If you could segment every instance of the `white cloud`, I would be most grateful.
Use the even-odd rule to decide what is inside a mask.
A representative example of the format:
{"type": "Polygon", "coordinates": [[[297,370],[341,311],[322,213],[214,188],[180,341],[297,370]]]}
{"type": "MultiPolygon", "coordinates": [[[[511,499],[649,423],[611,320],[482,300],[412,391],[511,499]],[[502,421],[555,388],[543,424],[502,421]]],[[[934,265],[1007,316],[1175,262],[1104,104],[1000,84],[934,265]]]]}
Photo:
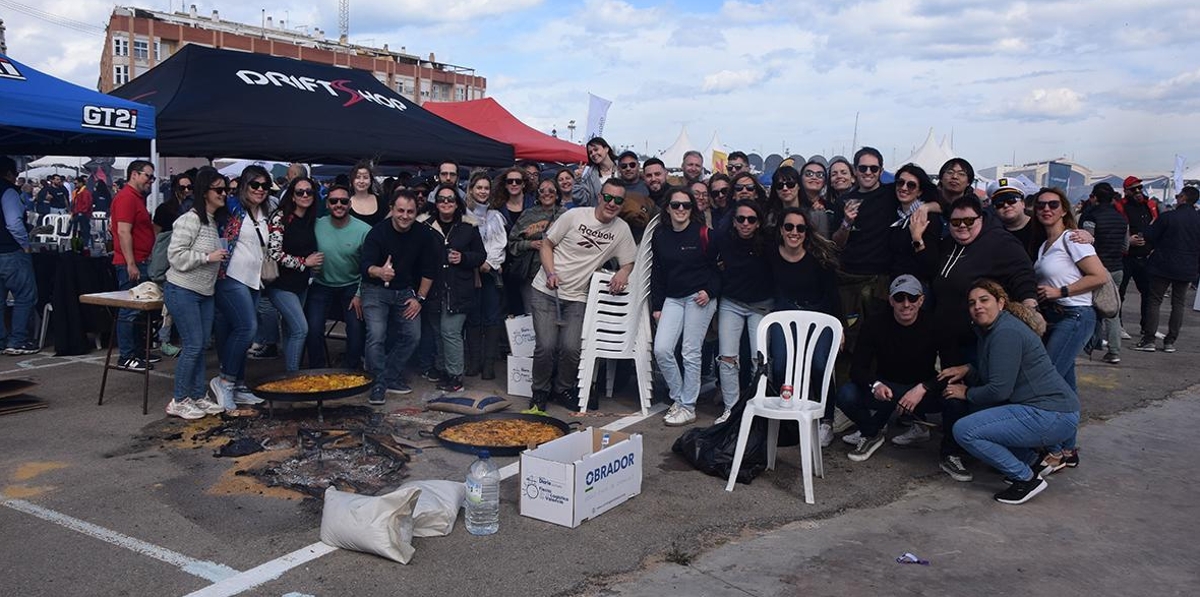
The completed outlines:
{"type": "Polygon", "coordinates": [[[1083,113],[1085,96],[1069,88],[1062,87],[1049,89],[1033,89],[1023,96],[1007,101],[1002,109],[995,112],[995,116],[1008,119],[1032,121],[1053,120],[1065,120],[1077,118],[1083,113]]]}
{"type": "Polygon", "coordinates": [[[724,70],[704,76],[702,88],[704,92],[727,92],[752,86],[762,80],[764,74],[759,70],[743,69],[745,70],[724,70]]]}

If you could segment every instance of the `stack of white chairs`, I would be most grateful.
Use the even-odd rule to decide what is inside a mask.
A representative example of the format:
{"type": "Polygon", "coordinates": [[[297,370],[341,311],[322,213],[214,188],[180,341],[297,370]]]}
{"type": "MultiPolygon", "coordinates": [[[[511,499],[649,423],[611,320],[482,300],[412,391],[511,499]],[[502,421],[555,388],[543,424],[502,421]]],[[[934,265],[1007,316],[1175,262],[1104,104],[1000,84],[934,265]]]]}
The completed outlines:
{"type": "MultiPolygon", "coordinates": [[[[647,415],[651,404],[652,394],[652,359],[653,337],[651,332],[649,307],[650,279],[653,258],[649,240],[659,220],[656,216],[646,228],[626,290],[620,293],[610,293],[608,286],[613,274],[609,272],[596,272],[591,279],[582,334],[582,346],[579,370],[579,411],[586,412],[598,359],[630,359],[634,361],[637,378],[637,386],[642,414],[647,415]]],[[[612,362],[607,368],[607,397],[612,396],[616,367],[612,362]]]]}

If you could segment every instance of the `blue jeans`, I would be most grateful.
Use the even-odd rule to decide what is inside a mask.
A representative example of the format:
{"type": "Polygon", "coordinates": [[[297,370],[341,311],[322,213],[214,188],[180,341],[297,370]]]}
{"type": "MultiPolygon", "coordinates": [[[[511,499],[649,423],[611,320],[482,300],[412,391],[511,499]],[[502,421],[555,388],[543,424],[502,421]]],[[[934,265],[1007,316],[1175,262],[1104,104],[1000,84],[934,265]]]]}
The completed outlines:
{"type": "MultiPolygon", "coordinates": [[[[139,348],[140,344],[134,337],[134,325],[142,311],[131,309],[119,309],[117,317],[117,340],[121,359],[127,359],[133,357],[136,353],[142,357],[146,357],[139,348]]],[[[149,279],[148,268],[148,263],[144,262],[136,264],[140,274],[140,279],[136,281],[130,281],[127,270],[125,265],[115,266],[117,282],[120,290],[128,290],[149,279]]]]}
{"type": "Polygon", "coordinates": [[[464,370],[464,345],[463,328],[468,318],[467,313],[450,313],[444,306],[437,321],[438,335],[438,348],[436,364],[437,369],[455,377],[462,377],[464,370]]]}
{"type": "Polygon", "coordinates": [[[367,369],[375,378],[376,387],[387,387],[404,380],[403,371],[421,337],[420,317],[411,320],[404,317],[407,301],[415,296],[413,289],[392,289],[365,283],[362,289],[362,299],[366,332],[365,354],[367,369]]]}
{"type": "Polygon", "coordinates": [[[10,291],[15,299],[12,314],[12,329],[10,334],[6,328],[2,317],[0,317],[0,345],[7,347],[17,347],[29,343],[29,325],[31,316],[37,302],[37,287],[31,255],[21,251],[0,254],[0,297],[6,297],[10,291]]]}
{"type": "Polygon", "coordinates": [[[721,390],[725,409],[730,409],[737,403],[740,391],[738,358],[743,332],[749,329],[750,353],[753,358],[758,352],[756,333],[759,323],[765,315],[771,311],[774,301],[768,300],[750,304],[727,298],[722,298],[718,308],[718,362],[721,390]]]}
{"type": "MultiPolygon", "coordinates": [[[[837,393],[836,405],[847,417],[855,423],[863,438],[872,438],[885,428],[899,401],[916,384],[901,384],[889,382],[883,382],[892,392],[892,400],[880,400],[875,398],[870,388],[851,381],[841,386],[837,393]]],[[[935,401],[930,400],[928,395],[917,405],[916,414],[922,414],[930,411],[935,401]]]]}
{"type": "Polygon", "coordinates": [[[1074,437],[1079,422],[1079,412],[1056,412],[1019,404],[1005,404],[976,412],[961,419],[953,427],[953,435],[966,451],[985,463],[995,468],[1011,479],[1028,480],[1034,475],[1030,467],[1037,458],[1036,448],[1064,443],[1070,437],[1074,437]]]}
{"type": "Polygon", "coordinates": [[[693,294],[682,298],[666,298],[662,307],[654,342],[654,356],[667,384],[670,397],[676,404],[689,410],[694,410],[700,389],[701,359],[703,341],[716,308],[716,300],[710,300],[703,308],[694,301],[697,295],[693,294]],[[682,335],[682,375],[674,353],[682,335]]]}
{"type": "MultiPolygon", "coordinates": [[[[832,350],[832,330],[826,330],[816,341],[811,369],[809,377],[810,384],[808,399],[820,402],[820,377],[832,350]]],[[[784,330],[781,326],[775,325],[769,330],[768,337],[769,346],[768,351],[769,357],[771,378],[775,384],[782,384],[786,374],[786,348],[784,330]]],[[[835,399],[831,396],[826,402],[823,418],[829,420],[834,418],[835,399]]],[[[793,344],[799,347],[800,341],[793,335],[793,344]]],[[[803,355],[797,355],[797,364],[803,363],[803,355]]],[[[831,376],[830,394],[834,391],[834,381],[831,376]]],[[[798,371],[795,378],[801,378],[798,371]]]]}
{"type": "Polygon", "coordinates": [[[303,304],[307,290],[298,294],[292,291],[268,287],[266,293],[271,302],[278,310],[282,318],[287,333],[283,338],[283,352],[285,359],[285,370],[290,372],[299,370],[300,362],[308,332],[308,324],[305,314],[303,304]]]}
{"type": "Polygon", "coordinates": [[[256,305],[259,300],[260,291],[252,289],[235,279],[226,277],[217,280],[215,289],[216,317],[216,345],[220,367],[220,376],[225,380],[237,383],[244,381],[247,352],[256,333],[257,321],[256,305]]]}
{"type": "Polygon", "coordinates": [[[1089,305],[1082,307],[1061,307],[1045,310],[1044,314],[1047,322],[1047,330],[1044,341],[1047,352],[1056,369],[1068,383],[1072,390],[1076,390],[1075,359],[1094,332],[1095,324],[1095,309],[1089,305]]]}
{"type": "Polygon", "coordinates": [[[309,332],[307,339],[308,363],[310,368],[323,368],[329,366],[325,349],[324,334],[326,321],[330,318],[344,322],[346,338],[346,348],[341,365],[345,368],[358,370],[361,366],[365,339],[365,323],[351,310],[351,302],[357,294],[358,285],[354,284],[341,287],[331,287],[313,283],[309,288],[305,302],[305,311],[309,332]]]}
{"type": "Polygon", "coordinates": [[[174,325],[180,336],[182,344],[174,374],[174,399],[179,400],[186,398],[204,398],[207,386],[205,373],[204,346],[212,330],[215,300],[213,296],[206,296],[168,282],[165,286],[164,301],[174,320],[174,325]]]}
{"type": "MultiPolygon", "coordinates": [[[[1092,350],[1099,348],[1102,340],[1108,340],[1107,354],[1119,355],[1121,351],[1121,326],[1119,310],[1113,317],[1107,318],[1096,317],[1096,322],[1093,334],[1089,344],[1092,350]]],[[[1109,271],[1116,285],[1120,285],[1124,276],[1123,270],[1109,271]]]]}
{"type": "Polygon", "coordinates": [[[263,291],[256,303],[257,331],[253,341],[260,345],[274,345],[280,342],[280,314],[263,291]]]}

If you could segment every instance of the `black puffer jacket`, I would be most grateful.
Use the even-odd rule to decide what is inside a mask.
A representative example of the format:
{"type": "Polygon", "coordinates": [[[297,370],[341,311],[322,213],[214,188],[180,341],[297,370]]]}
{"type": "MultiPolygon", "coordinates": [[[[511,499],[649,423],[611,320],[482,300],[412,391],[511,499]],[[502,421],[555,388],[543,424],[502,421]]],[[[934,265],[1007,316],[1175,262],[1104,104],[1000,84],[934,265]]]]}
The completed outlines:
{"type": "Polygon", "coordinates": [[[1127,246],[1128,224],[1124,217],[1118,212],[1112,203],[1098,205],[1088,211],[1081,223],[1085,229],[1090,229],[1095,239],[1094,245],[1097,255],[1107,270],[1111,272],[1123,270],[1123,255],[1127,246]]]}
{"type": "Polygon", "coordinates": [[[439,313],[445,303],[449,313],[457,314],[469,311],[477,299],[479,282],[478,269],[486,259],[486,252],[479,230],[472,222],[462,219],[449,224],[434,224],[434,219],[425,221],[443,243],[443,250],[440,255],[441,269],[428,298],[428,307],[439,313]],[[451,265],[448,261],[449,250],[455,250],[463,254],[460,263],[451,265]],[[445,228],[446,234],[441,233],[445,228]]]}

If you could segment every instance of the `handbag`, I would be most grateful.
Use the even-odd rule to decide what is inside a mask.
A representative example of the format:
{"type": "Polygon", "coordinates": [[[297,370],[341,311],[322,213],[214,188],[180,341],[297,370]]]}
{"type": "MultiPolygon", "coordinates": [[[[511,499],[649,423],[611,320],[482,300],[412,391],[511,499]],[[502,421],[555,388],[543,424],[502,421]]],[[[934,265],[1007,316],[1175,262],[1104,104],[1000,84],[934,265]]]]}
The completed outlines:
{"type": "MultiPolygon", "coordinates": [[[[1092,304],[1099,317],[1104,319],[1111,318],[1119,314],[1121,305],[1118,289],[1110,272],[1104,271],[1105,280],[1103,284],[1092,291],[1092,304]]],[[[1074,260],[1070,250],[1070,240],[1064,240],[1064,245],[1069,256],[1074,260]]]]}
{"type": "Polygon", "coordinates": [[[260,246],[263,250],[263,257],[260,267],[260,276],[261,280],[264,284],[268,284],[276,280],[280,275],[278,264],[275,260],[270,257],[266,250],[266,244],[257,226],[257,221],[251,218],[257,236],[260,242],[260,246]]]}

